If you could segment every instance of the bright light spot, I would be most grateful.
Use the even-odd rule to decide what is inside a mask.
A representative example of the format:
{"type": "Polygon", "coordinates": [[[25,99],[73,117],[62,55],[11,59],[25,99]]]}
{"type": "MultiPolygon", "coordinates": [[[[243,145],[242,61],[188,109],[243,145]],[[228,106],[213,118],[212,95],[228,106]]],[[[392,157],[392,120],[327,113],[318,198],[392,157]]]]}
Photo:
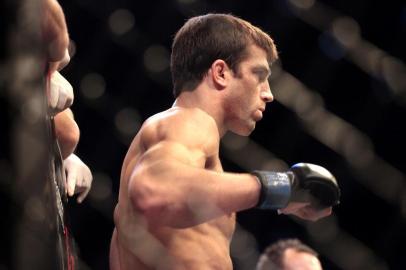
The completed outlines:
{"type": "Polygon", "coordinates": [[[109,25],[112,32],[117,35],[122,35],[126,33],[131,30],[134,26],[134,22],[135,22],[133,14],[128,10],[126,9],[118,9],[111,14],[109,18],[109,25]]]}
{"type": "Polygon", "coordinates": [[[136,134],[139,129],[141,125],[141,119],[138,113],[138,112],[131,108],[124,108],[116,114],[115,119],[115,123],[116,127],[120,133],[126,137],[132,137],[136,134]]]}
{"type": "Polygon", "coordinates": [[[144,64],[147,70],[154,73],[158,73],[163,71],[167,69],[169,66],[169,54],[168,50],[164,47],[160,45],[153,45],[146,49],[144,53],[144,64]]]}
{"type": "Polygon", "coordinates": [[[104,94],[106,85],[104,79],[100,74],[96,73],[88,73],[90,74],[85,75],[82,80],[80,84],[81,89],[82,93],[86,98],[91,99],[95,99],[100,97],[104,94]]]}

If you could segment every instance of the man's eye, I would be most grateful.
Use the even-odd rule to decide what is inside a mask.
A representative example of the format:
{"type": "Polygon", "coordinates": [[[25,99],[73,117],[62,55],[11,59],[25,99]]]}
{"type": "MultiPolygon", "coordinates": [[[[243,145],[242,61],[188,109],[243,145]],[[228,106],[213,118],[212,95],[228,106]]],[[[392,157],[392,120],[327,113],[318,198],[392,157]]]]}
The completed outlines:
{"type": "Polygon", "coordinates": [[[263,73],[259,73],[261,74],[258,74],[259,81],[261,81],[261,82],[266,80],[267,79],[267,75],[263,73]]]}
{"type": "Polygon", "coordinates": [[[263,82],[267,80],[269,75],[268,71],[261,69],[258,69],[254,70],[254,73],[257,77],[259,82],[263,82]]]}

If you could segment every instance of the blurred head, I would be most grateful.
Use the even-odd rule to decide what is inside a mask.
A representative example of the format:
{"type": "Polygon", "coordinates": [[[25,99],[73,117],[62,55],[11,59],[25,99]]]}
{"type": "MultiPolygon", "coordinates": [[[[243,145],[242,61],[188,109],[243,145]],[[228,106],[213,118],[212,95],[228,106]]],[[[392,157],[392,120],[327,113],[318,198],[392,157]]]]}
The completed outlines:
{"type": "Polygon", "coordinates": [[[298,240],[296,239],[289,239],[285,240],[281,240],[269,246],[261,256],[257,265],[257,270],[292,270],[296,269],[305,270],[322,270],[321,264],[318,258],[318,254],[312,249],[298,240]]]}
{"type": "Polygon", "coordinates": [[[260,29],[254,26],[248,22],[232,15],[224,14],[208,14],[201,16],[193,17],[187,21],[177,33],[172,44],[171,67],[175,99],[183,91],[193,91],[200,83],[214,61],[218,59],[224,60],[228,67],[238,75],[239,64],[249,55],[248,49],[252,44],[264,51],[269,65],[278,58],[275,45],[271,37],[260,29]]]}

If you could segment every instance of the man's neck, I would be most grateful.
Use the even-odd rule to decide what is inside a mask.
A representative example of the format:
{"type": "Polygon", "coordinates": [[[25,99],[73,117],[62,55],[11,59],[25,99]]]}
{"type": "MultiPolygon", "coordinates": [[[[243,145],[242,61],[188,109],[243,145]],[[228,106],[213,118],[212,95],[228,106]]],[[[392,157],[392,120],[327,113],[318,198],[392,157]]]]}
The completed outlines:
{"type": "Polygon", "coordinates": [[[214,119],[217,125],[219,132],[220,137],[223,137],[227,131],[224,121],[224,113],[221,98],[215,95],[219,93],[212,93],[209,91],[214,91],[216,90],[204,89],[199,87],[192,91],[185,91],[181,93],[175,101],[172,107],[197,108],[205,112],[214,119]]]}

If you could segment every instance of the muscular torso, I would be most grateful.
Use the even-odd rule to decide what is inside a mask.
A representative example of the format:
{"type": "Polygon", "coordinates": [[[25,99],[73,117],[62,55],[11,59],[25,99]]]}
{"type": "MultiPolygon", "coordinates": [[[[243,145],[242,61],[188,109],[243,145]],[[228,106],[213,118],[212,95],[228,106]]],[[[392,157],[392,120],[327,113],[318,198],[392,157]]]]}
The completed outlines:
{"type": "MultiPolygon", "coordinates": [[[[154,117],[145,124],[135,138],[128,152],[123,165],[121,177],[119,201],[116,207],[114,217],[116,227],[113,234],[110,257],[112,270],[143,269],[233,269],[229,253],[229,247],[235,224],[235,213],[229,213],[201,224],[181,229],[168,226],[157,226],[148,223],[144,217],[134,209],[128,196],[128,190],[129,180],[142,159],[145,152],[165,138],[167,121],[171,121],[171,114],[177,114],[176,110],[171,109],[154,117]]],[[[190,165],[215,171],[222,172],[222,167],[218,156],[219,144],[219,134],[211,130],[201,132],[208,132],[207,136],[213,136],[214,139],[210,140],[197,151],[190,151],[190,165]]],[[[197,114],[196,120],[205,121],[200,112],[192,111],[196,109],[189,109],[188,115],[193,118],[197,114]]]]}

